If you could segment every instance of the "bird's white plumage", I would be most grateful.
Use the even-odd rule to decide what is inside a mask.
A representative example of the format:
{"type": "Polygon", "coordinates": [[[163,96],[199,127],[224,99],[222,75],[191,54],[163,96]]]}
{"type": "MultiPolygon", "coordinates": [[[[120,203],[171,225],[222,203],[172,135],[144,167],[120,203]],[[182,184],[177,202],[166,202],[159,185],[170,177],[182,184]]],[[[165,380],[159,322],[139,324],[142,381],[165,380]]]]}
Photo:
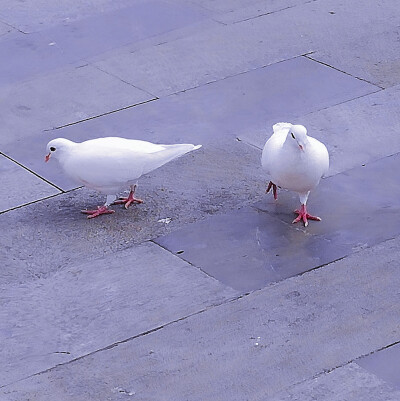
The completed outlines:
{"type": "Polygon", "coordinates": [[[324,144],[314,138],[307,136],[305,127],[288,123],[278,123],[273,126],[273,135],[269,138],[264,147],[262,155],[262,165],[269,175],[272,182],[278,186],[299,193],[301,203],[306,204],[309,192],[317,186],[323,175],[327,173],[329,166],[329,155],[327,149],[324,144]]]}
{"type": "Polygon", "coordinates": [[[139,140],[135,140],[116,137],[108,137],[89,140],[81,143],[77,143],[63,138],[54,139],[48,143],[47,150],[51,156],[57,159],[65,173],[76,182],[107,195],[115,194],[129,186],[134,185],[141,176],[186,153],[199,148],[201,145],[184,144],[166,145],[161,145],[139,140]]]}

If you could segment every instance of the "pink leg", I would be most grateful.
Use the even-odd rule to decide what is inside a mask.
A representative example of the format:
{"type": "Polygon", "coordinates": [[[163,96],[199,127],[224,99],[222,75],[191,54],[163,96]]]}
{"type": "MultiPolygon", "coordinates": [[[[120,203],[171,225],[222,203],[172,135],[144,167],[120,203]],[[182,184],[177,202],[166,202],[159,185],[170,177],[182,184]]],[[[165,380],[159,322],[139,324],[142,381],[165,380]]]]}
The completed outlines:
{"type": "Polygon", "coordinates": [[[271,190],[272,187],[274,199],[277,200],[277,186],[271,181],[270,181],[266,190],[266,194],[267,193],[271,190]]]}
{"type": "Polygon", "coordinates": [[[96,210],[81,210],[82,213],[87,214],[88,214],[88,219],[96,217],[102,214],[111,214],[115,212],[114,210],[110,209],[109,210],[107,206],[98,206],[96,210]]]}
{"type": "Polygon", "coordinates": [[[136,185],[134,185],[133,188],[131,186],[131,190],[128,196],[129,197],[125,197],[119,198],[119,200],[114,201],[113,204],[125,204],[125,208],[127,209],[132,203],[139,203],[137,204],[143,203],[143,201],[134,197],[134,193],[136,188],[136,185]]]}
{"type": "Polygon", "coordinates": [[[297,210],[293,211],[299,215],[294,219],[292,223],[296,223],[300,221],[301,219],[304,223],[304,226],[307,227],[308,225],[308,219],[312,220],[321,221],[321,218],[316,216],[313,216],[307,213],[306,205],[304,204],[302,204],[300,209],[295,209],[297,210]]]}

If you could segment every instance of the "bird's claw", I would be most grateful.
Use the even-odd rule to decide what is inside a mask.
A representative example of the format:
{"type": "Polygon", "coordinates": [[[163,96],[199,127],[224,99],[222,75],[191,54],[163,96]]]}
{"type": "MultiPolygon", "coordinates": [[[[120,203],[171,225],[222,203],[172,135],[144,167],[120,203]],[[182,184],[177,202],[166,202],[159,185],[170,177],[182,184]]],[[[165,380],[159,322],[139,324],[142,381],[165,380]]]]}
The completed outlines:
{"type": "Polygon", "coordinates": [[[88,214],[87,218],[89,219],[94,218],[100,215],[105,214],[111,214],[115,212],[114,210],[110,209],[109,210],[107,206],[98,206],[96,210],[81,210],[82,213],[87,214],[88,214]]]}
{"type": "Polygon", "coordinates": [[[128,209],[128,208],[132,203],[136,203],[138,204],[143,203],[143,200],[139,199],[134,197],[134,193],[136,188],[136,185],[134,185],[131,189],[130,193],[129,193],[128,197],[121,197],[117,200],[114,201],[113,204],[125,204],[125,208],[128,209]]]}
{"type": "Polygon", "coordinates": [[[309,226],[308,225],[308,220],[321,221],[321,219],[320,217],[311,215],[307,213],[307,210],[305,205],[301,205],[301,208],[294,211],[294,212],[299,215],[292,221],[292,224],[296,223],[302,220],[304,224],[305,227],[309,226]]]}
{"type": "Polygon", "coordinates": [[[266,194],[267,193],[271,190],[272,187],[274,199],[277,200],[277,188],[276,184],[275,184],[271,181],[270,181],[266,190],[266,194]]]}
{"type": "Polygon", "coordinates": [[[128,209],[128,207],[133,203],[135,203],[139,204],[143,203],[143,200],[135,198],[126,197],[122,197],[112,203],[115,204],[125,204],[125,208],[128,209]]]}

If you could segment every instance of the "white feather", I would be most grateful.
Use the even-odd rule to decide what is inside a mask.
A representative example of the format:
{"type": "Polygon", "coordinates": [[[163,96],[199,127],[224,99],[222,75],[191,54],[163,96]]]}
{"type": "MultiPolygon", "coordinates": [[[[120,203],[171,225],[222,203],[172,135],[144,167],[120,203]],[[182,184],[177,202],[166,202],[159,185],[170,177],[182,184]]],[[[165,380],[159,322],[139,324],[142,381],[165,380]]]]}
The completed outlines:
{"type": "Polygon", "coordinates": [[[154,144],[149,142],[115,137],[92,139],[81,143],[76,143],[63,138],[54,139],[48,143],[47,149],[51,156],[57,159],[66,175],[78,183],[107,195],[114,194],[136,183],[141,176],[184,154],[201,147],[201,145],[183,144],[166,145],[154,144]],[[55,147],[55,151],[50,150],[55,147]]]}
{"type": "Polygon", "coordinates": [[[321,178],[327,173],[329,166],[329,155],[326,146],[316,139],[306,135],[306,129],[302,126],[293,125],[289,123],[278,123],[273,126],[273,135],[269,138],[264,147],[262,154],[262,165],[269,175],[272,182],[278,186],[299,193],[301,203],[306,204],[309,192],[317,186],[321,178]],[[295,133],[295,139],[291,134],[295,133]]]}

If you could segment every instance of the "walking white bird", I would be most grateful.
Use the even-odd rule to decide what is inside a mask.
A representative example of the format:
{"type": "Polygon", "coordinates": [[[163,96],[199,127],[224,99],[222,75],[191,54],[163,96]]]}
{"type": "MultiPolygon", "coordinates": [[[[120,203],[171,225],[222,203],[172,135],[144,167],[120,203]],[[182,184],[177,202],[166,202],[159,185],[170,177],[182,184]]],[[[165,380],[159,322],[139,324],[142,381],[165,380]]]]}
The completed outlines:
{"type": "Polygon", "coordinates": [[[58,138],[50,141],[47,145],[47,154],[44,161],[48,162],[51,157],[57,159],[65,174],[78,183],[108,196],[104,206],[98,206],[96,210],[82,210],[82,212],[88,214],[88,218],[93,218],[103,214],[114,213],[113,209],[109,209],[109,205],[123,203],[127,209],[131,203],[143,203],[140,199],[134,197],[137,181],[141,176],[163,165],[172,160],[193,150],[199,149],[201,145],[184,144],[162,145],[139,140],[135,140],[116,137],[108,137],[89,140],[79,143],[63,138],[58,138]],[[130,192],[128,197],[118,199],[117,193],[130,186],[130,192]]]}
{"type": "Polygon", "coordinates": [[[277,186],[299,193],[301,205],[300,209],[296,209],[295,213],[299,215],[294,219],[292,223],[296,223],[302,220],[307,227],[308,223],[308,219],[320,221],[320,217],[310,215],[307,211],[306,204],[310,191],[316,187],[323,175],[327,173],[329,166],[329,155],[326,146],[316,139],[307,135],[307,131],[305,127],[301,125],[293,125],[289,123],[278,123],[273,126],[273,135],[269,138],[264,147],[261,160],[263,168],[267,171],[271,178],[266,191],[268,193],[272,188],[275,201],[277,198],[277,186]]]}

